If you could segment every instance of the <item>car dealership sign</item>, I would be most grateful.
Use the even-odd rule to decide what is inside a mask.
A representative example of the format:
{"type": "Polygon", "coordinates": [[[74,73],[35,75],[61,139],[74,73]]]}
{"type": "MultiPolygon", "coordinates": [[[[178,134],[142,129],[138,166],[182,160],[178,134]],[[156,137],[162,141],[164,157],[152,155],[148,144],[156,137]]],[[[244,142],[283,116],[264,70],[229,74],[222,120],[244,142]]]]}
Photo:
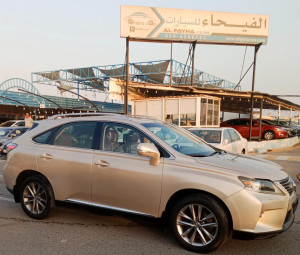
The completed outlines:
{"type": "Polygon", "coordinates": [[[244,14],[206,11],[188,10],[135,6],[121,5],[121,37],[129,37],[137,39],[156,40],[187,41],[186,42],[198,41],[201,42],[227,44],[267,44],[269,24],[269,16],[263,15],[244,14]]]}

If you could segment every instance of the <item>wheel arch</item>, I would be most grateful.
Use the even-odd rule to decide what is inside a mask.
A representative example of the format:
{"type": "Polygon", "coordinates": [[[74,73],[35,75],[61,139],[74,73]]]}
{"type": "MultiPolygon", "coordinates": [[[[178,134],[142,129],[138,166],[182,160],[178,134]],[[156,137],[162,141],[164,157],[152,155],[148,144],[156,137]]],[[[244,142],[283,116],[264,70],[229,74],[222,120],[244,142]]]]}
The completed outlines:
{"type": "Polygon", "coordinates": [[[50,182],[47,178],[47,177],[40,173],[40,172],[33,170],[25,170],[21,172],[20,172],[16,180],[16,183],[13,189],[13,193],[15,201],[15,202],[19,203],[20,201],[19,196],[19,192],[23,181],[27,178],[31,176],[35,176],[37,175],[42,177],[50,186],[52,191],[53,196],[54,198],[54,194],[52,186],[50,182]]]}
{"type": "Polygon", "coordinates": [[[223,201],[215,195],[211,193],[202,190],[194,189],[184,189],[176,192],[170,197],[163,212],[162,217],[164,218],[168,218],[172,209],[176,203],[177,202],[181,199],[190,195],[197,194],[201,194],[209,196],[215,199],[223,208],[228,217],[230,224],[231,231],[233,228],[233,221],[231,213],[229,209],[223,201]]]}

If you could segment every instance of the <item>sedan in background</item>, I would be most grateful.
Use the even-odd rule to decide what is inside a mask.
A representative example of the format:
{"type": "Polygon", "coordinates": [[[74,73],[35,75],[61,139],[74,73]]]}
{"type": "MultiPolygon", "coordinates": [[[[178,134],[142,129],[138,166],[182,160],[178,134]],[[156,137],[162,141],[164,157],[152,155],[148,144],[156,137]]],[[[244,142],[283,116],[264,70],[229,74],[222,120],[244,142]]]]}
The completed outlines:
{"type": "Polygon", "coordinates": [[[217,148],[234,153],[240,153],[245,154],[247,151],[247,140],[240,135],[235,129],[231,128],[189,128],[188,130],[203,140],[217,148]]]}
{"type": "Polygon", "coordinates": [[[262,119],[262,124],[270,125],[279,126],[286,130],[287,132],[289,137],[295,137],[293,136],[297,135],[297,128],[290,126],[288,122],[286,121],[281,120],[277,121],[279,120],[262,119]]]}
{"type": "Polygon", "coordinates": [[[4,127],[0,129],[0,155],[5,154],[6,154],[6,148],[7,144],[12,142],[13,140],[26,132],[26,131],[30,129],[27,127],[4,127]]]}
{"type": "Polygon", "coordinates": [[[25,126],[25,121],[23,120],[10,120],[5,122],[4,122],[0,124],[0,128],[7,127],[20,127],[25,126]]]}
{"type": "MultiPolygon", "coordinates": [[[[287,131],[283,128],[279,126],[261,124],[261,132],[259,136],[259,121],[257,120],[253,120],[252,123],[252,129],[251,136],[254,137],[260,137],[266,140],[269,140],[281,138],[285,138],[289,137],[287,131]]],[[[244,118],[240,119],[233,119],[225,121],[220,124],[221,127],[229,127],[233,128],[238,131],[241,135],[241,136],[245,138],[249,138],[249,131],[250,119],[244,118]]]]}

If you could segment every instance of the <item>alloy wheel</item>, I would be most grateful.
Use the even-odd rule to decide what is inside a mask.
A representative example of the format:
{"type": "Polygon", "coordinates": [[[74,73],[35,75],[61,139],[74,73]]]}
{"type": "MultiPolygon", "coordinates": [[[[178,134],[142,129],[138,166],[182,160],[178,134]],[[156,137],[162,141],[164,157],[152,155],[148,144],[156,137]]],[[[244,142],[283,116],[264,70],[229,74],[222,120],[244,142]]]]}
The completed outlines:
{"type": "Polygon", "coordinates": [[[176,223],[178,232],[182,239],[189,244],[195,246],[205,246],[209,244],[214,241],[217,235],[218,231],[218,223],[216,217],[213,212],[206,207],[200,204],[189,204],[182,208],[178,213],[176,223]]]}
{"type": "Polygon", "coordinates": [[[265,133],[264,138],[267,140],[272,140],[274,137],[274,133],[270,131],[269,131],[265,133]]]}
{"type": "Polygon", "coordinates": [[[43,186],[38,183],[33,182],[29,182],[24,189],[23,194],[23,200],[25,207],[26,205],[27,210],[33,214],[40,214],[46,209],[47,203],[47,194],[43,186]]]}

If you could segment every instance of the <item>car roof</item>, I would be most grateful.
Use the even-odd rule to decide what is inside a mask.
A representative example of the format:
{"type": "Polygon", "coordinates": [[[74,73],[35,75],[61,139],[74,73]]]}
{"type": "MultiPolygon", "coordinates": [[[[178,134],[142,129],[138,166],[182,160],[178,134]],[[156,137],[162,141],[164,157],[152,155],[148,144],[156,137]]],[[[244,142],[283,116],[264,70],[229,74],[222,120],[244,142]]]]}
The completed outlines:
{"type": "Polygon", "coordinates": [[[214,130],[221,131],[227,129],[232,129],[234,128],[226,127],[192,127],[194,128],[189,128],[186,130],[214,130]]]}

